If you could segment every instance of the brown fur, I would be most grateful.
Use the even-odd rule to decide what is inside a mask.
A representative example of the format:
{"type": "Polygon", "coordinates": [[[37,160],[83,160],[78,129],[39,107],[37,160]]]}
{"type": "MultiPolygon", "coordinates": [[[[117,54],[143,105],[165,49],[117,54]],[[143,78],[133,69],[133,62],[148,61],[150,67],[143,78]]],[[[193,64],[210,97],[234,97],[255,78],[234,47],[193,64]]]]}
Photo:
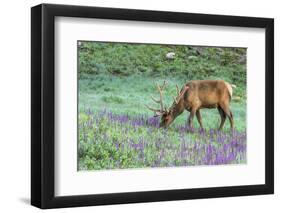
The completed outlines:
{"type": "Polygon", "coordinates": [[[222,80],[195,80],[189,82],[185,84],[181,90],[184,93],[176,103],[175,101],[169,111],[163,114],[162,117],[160,126],[166,127],[170,125],[177,116],[178,116],[185,110],[189,111],[190,113],[188,120],[189,127],[193,127],[192,121],[195,114],[202,129],[203,127],[202,120],[200,112],[200,109],[209,108],[217,108],[221,117],[221,123],[219,129],[222,129],[227,116],[229,119],[232,130],[234,128],[233,117],[232,113],[229,107],[232,95],[232,85],[222,80]]]}

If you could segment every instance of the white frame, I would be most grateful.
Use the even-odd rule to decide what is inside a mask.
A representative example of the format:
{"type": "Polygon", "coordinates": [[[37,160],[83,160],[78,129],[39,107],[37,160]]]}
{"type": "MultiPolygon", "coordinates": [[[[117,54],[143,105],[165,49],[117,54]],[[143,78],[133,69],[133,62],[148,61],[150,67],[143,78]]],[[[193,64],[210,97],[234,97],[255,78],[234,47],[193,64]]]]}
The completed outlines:
{"type": "Polygon", "coordinates": [[[261,28],[248,28],[178,24],[174,24],[133,21],[123,21],[95,19],[56,17],[55,22],[55,120],[56,127],[55,142],[55,196],[92,194],[157,190],[212,187],[260,184],[265,184],[265,144],[261,139],[265,137],[265,30],[261,28]],[[247,165],[233,165],[167,168],[99,171],[77,172],[77,98],[74,94],[77,94],[77,40],[102,41],[111,41],[141,43],[180,44],[187,45],[247,47],[247,165]]]}

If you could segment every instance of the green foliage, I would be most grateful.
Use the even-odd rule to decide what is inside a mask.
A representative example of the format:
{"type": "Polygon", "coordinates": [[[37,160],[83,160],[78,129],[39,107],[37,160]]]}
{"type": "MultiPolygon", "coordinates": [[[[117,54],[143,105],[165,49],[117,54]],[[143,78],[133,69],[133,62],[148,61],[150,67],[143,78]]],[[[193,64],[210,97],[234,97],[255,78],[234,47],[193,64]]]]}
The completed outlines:
{"type": "Polygon", "coordinates": [[[79,49],[79,73],[81,78],[86,74],[109,74],[119,76],[128,76],[134,74],[143,74],[156,77],[173,77],[184,78],[185,80],[200,79],[211,79],[222,78],[234,84],[241,86],[245,86],[246,80],[246,48],[230,48],[208,47],[198,47],[170,45],[145,44],[112,43],[94,42],[80,42],[79,49]],[[173,52],[176,54],[174,59],[166,59],[167,52],[173,52]]]}
{"type": "Polygon", "coordinates": [[[135,168],[152,167],[186,166],[242,163],[246,163],[246,136],[245,132],[229,134],[228,130],[224,132],[220,132],[213,129],[208,131],[196,130],[192,132],[184,125],[174,125],[167,129],[158,128],[158,119],[152,117],[119,115],[106,111],[102,111],[95,113],[90,110],[79,113],[79,143],[78,147],[79,165],[79,170],[89,170],[135,168]]]}

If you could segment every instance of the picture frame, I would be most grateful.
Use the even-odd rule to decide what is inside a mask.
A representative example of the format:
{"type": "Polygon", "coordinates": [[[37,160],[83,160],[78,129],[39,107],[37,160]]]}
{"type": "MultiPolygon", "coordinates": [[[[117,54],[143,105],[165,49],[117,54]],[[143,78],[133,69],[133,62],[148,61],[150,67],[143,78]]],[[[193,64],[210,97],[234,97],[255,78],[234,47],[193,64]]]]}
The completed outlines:
{"type": "Polygon", "coordinates": [[[218,15],[171,12],[124,9],[78,6],[43,4],[31,8],[31,204],[42,209],[99,205],[164,201],[176,200],[238,196],[269,194],[274,194],[274,20],[270,18],[264,18],[218,15]],[[198,25],[205,27],[211,26],[232,27],[259,29],[265,29],[265,89],[265,128],[264,149],[265,155],[264,170],[265,180],[264,184],[253,184],[215,187],[187,188],[160,190],[152,190],[112,193],[72,195],[62,196],[55,196],[55,189],[56,186],[55,177],[57,171],[55,168],[55,138],[56,130],[55,119],[57,115],[55,111],[55,56],[55,17],[68,17],[84,19],[124,20],[129,21],[141,21],[145,23],[179,24],[198,25]]]}

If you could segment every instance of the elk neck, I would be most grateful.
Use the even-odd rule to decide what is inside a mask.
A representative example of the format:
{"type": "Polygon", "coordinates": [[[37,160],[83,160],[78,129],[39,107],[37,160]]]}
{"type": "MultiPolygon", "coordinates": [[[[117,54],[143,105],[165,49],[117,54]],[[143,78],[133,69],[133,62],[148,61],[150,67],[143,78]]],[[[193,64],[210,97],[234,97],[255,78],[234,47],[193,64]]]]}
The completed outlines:
{"type": "Polygon", "coordinates": [[[175,103],[175,101],[170,109],[171,113],[173,117],[174,118],[175,118],[181,114],[184,110],[184,107],[182,101],[181,99],[178,103],[175,103]]]}

